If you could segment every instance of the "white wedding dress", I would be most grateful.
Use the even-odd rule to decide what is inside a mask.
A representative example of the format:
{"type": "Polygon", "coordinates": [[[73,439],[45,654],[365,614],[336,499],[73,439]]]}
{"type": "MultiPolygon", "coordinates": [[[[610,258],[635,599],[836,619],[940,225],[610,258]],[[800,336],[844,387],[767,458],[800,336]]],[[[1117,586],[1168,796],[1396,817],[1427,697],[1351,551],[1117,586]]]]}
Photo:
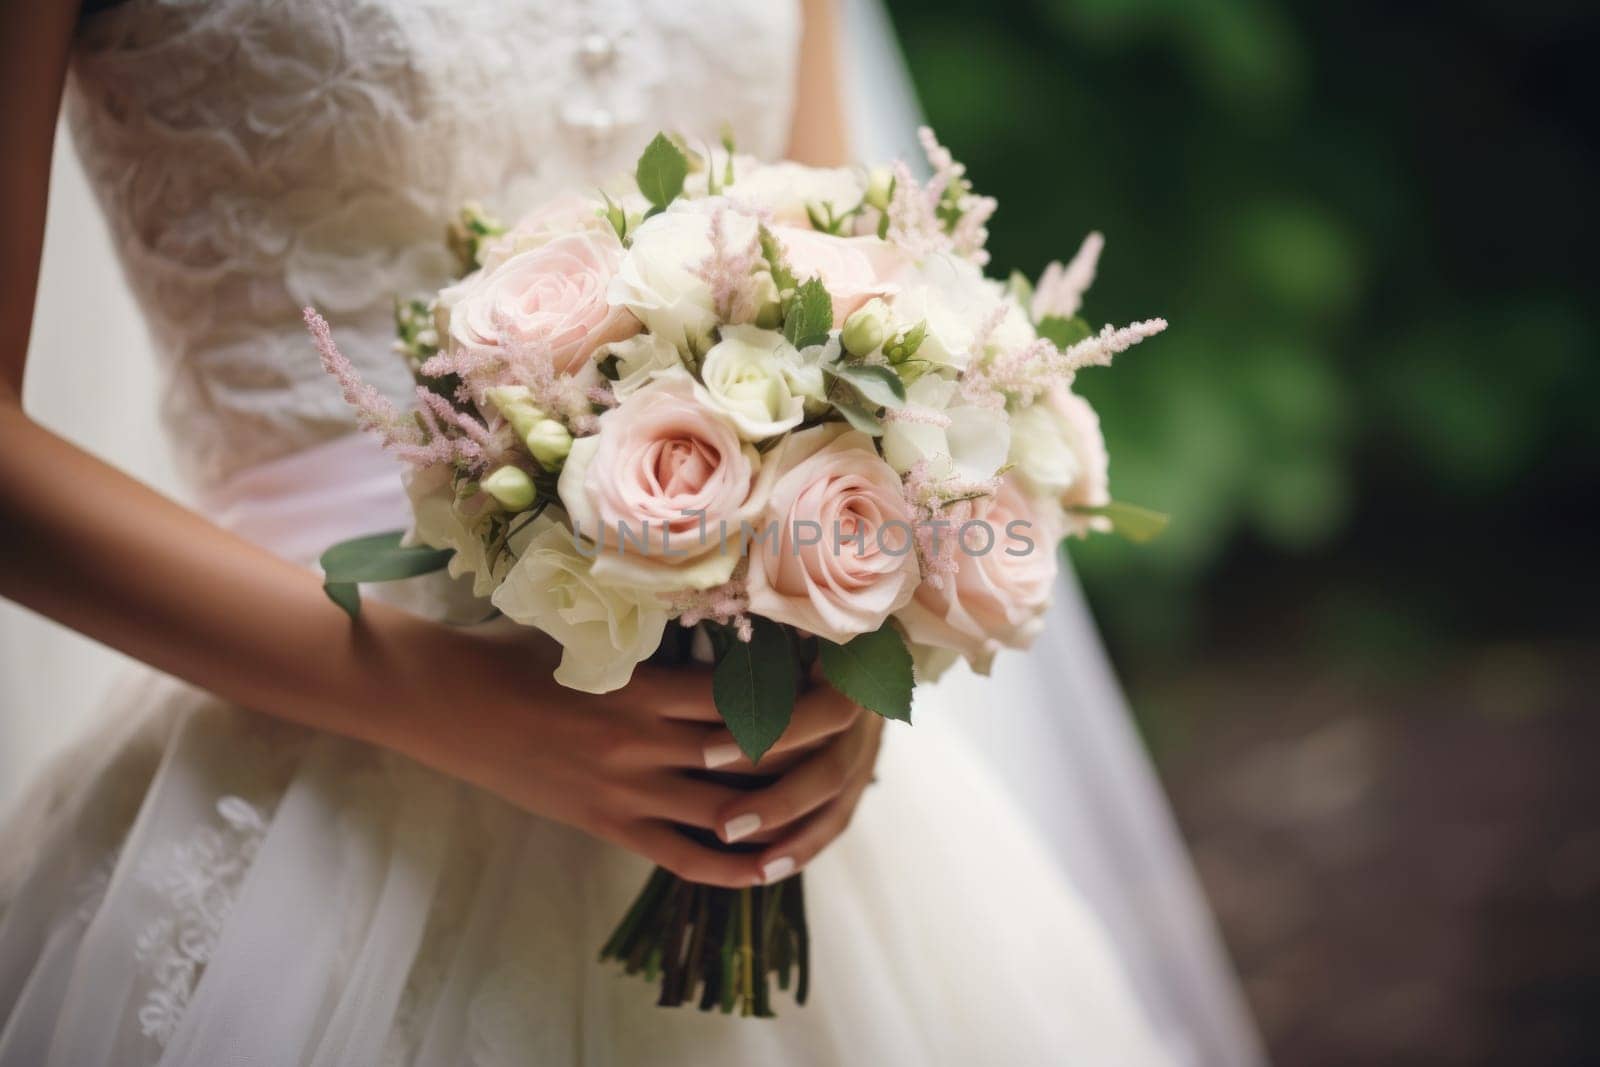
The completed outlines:
{"type": "MultiPolygon", "coordinates": [[[[919,695],[916,729],[890,725],[878,776],[850,831],[807,870],[814,964],[812,1000],[802,1008],[780,996],[774,1022],[655,1008],[653,986],[596,961],[597,950],[649,870],[645,861],[372,748],[286,725],[147,671],[129,680],[88,739],[43,774],[0,834],[0,1067],[275,1064],[1253,1064],[1260,1056],[1182,854],[1069,581],[1039,656],[1010,656],[990,683],[961,678],[919,695]]],[[[469,198],[510,215],[567,186],[624,169],[661,126],[713,138],[726,122],[747,151],[778,156],[788,126],[799,29],[796,7],[777,0],[136,0],[85,19],[74,56],[67,115],[166,369],[163,417],[196,497],[220,523],[306,563],[328,542],[404,521],[395,468],[361,439],[299,324],[300,305],[318,305],[367,379],[404,398],[408,374],[390,350],[392,296],[434,289],[446,274],[441,223],[469,198]]],[[[862,126],[901,132],[880,106],[904,89],[884,84],[862,126]]],[[[882,28],[870,10],[852,11],[854,47],[882,28]]],[[[420,609],[431,591],[425,580],[400,593],[420,609]]],[[[873,76],[893,70],[894,51],[884,46],[873,76]]]]}

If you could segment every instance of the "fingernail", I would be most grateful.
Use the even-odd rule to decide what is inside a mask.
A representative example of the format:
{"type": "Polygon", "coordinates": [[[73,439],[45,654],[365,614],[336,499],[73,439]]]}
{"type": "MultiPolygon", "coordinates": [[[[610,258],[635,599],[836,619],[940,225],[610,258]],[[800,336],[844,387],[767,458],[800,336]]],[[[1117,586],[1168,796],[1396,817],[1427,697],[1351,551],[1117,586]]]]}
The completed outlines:
{"type": "Polygon", "coordinates": [[[764,865],[762,869],[763,881],[769,884],[779,881],[791,874],[795,867],[794,860],[790,857],[785,856],[773,860],[764,865]]]}
{"type": "Polygon", "coordinates": [[[759,815],[752,813],[748,813],[736,817],[730,820],[725,824],[724,833],[725,840],[731,843],[746,837],[758,830],[762,824],[759,815]]]}
{"type": "Polygon", "coordinates": [[[742,753],[737,744],[732,743],[708,744],[704,750],[705,767],[713,769],[731,764],[741,759],[742,753]]]}

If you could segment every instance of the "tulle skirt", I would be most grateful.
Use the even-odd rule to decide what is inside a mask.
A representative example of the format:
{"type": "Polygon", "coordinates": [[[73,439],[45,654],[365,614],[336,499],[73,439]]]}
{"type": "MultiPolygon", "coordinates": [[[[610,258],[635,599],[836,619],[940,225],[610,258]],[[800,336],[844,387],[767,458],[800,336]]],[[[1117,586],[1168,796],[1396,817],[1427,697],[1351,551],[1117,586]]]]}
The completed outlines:
{"type": "MultiPolygon", "coordinates": [[[[939,725],[888,724],[879,773],[848,832],[806,870],[814,981],[805,1007],[779,995],[776,1021],[655,1007],[653,985],[597,961],[597,951],[649,872],[645,861],[378,749],[285,724],[145,672],[111,702],[102,727],[43,776],[0,834],[0,1067],[126,1067],[130,1065],[799,1064],[1157,1064],[1171,1062],[1140,1007],[1104,930],[984,765],[939,725]]],[[[936,689],[919,698],[919,718],[937,721],[936,689]]]]}

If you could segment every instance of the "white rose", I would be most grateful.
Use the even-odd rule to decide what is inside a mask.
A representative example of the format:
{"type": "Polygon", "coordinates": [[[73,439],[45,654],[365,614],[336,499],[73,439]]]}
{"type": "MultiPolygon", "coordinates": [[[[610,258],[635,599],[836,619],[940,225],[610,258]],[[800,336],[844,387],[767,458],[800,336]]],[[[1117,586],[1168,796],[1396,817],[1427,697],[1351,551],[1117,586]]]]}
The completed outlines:
{"type": "Polygon", "coordinates": [[[865,194],[864,176],[851,168],[817,168],[790,162],[779,162],[755,167],[744,173],[736,175],[736,181],[725,190],[730,199],[768,210],[775,223],[810,227],[807,205],[819,206],[825,218],[829,207],[837,218],[861,202],[865,194]]]}
{"type": "Polygon", "coordinates": [[[702,402],[726,414],[746,441],[758,441],[781,434],[799,424],[804,414],[804,399],[791,390],[787,368],[800,366],[800,355],[782,334],[749,326],[723,326],[719,341],[707,353],[700,369],[703,383],[694,387],[702,402]]]}
{"type": "Polygon", "coordinates": [[[413,526],[406,539],[407,544],[423,544],[434,548],[455,550],[447,565],[449,576],[456,579],[468,574],[473,575],[473,594],[478,597],[487,597],[494,589],[500,577],[490,566],[485,541],[457,508],[453,480],[454,469],[448,464],[438,464],[420,469],[408,468],[403,478],[413,511],[413,526]]]}
{"type": "MultiPolygon", "coordinates": [[[[682,352],[704,352],[718,320],[712,289],[698,269],[712,253],[710,234],[711,216],[703,202],[682,202],[644,222],[634,234],[631,245],[608,289],[610,303],[628,308],[653,333],[675,345],[682,352]]],[[[725,246],[729,248],[745,248],[756,233],[757,222],[748,215],[728,210],[723,217],[725,246]]]]}
{"type": "Polygon", "coordinates": [[[554,674],[556,681],[569,688],[591,693],[611,692],[627,684],[637,664],[650,656],[659,645],[669,616],[659,597],[629,586],[614,586],[598,581],[592,572],[592,561],[578,551],[572,532],[548,517],[541,517],[516,536],[518,558],[493,596],[492,603],[512,621],[542,630],[563,646],[562,659],[554,674]]]}
{"type": "Polygon", "coordinates": [[[618,401],[624,400],[656,377],[660,373],[683,367],[678,348],[654,334],[641,333],[623,341],[612,343],[603,354],[615,357],[616,380],[612,382],[612,391],[618,401]]]}
{"type": "Polygon", "coordinates": [[[980,481],[992,477],[1005,462],[1013,433],[1004,411],[957,403],[958,383],[932,375],[925,375],[909,385],[903,417],[892,413],[885,423],[882,444],[883,456],[898,473],[906,474],[919,462],[926,462],[928,474],[938,479],[953,475],[964,481],[980,481]]]}
{"type": "Polygon", "coordinates": [[[1075,507],[1101,507],[1109,502],[1107,454],[1097,416],[1085,399],[1059,386],[1048,391],[1039,401],[1012,414],[1012,439],[1009,460],[1015,465],[1017,475],[1034,495],[1057,502],[1067,509],[1069,531],[1080,535],[1090,529],[1109,529],[1109,522],[1102,517],[1087,519],[1069,513],[1075,507]]]}
{"type": "Polygon", "coordinates": [[[894,279],[900,286],[900,291],[891,297],[889,302],[898,323],[907,328],[923,320],[927,325],[925,337],[916,354],[916,358],[961,370],[969,364],[979,328],[999,301],[977,267],[967,260],[948,254],[940,253],[929,256],[894,279]]]}

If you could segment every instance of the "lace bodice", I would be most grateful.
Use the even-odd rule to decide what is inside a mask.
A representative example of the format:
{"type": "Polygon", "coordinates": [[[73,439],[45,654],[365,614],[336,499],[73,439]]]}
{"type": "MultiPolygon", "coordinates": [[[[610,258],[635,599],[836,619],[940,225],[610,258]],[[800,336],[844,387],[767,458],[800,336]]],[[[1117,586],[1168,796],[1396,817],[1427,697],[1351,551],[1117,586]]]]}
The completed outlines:
{"type": "Polygon", "coordinates": [[[346,433],[353,424],[335,386],[323,376],[297,310],[314,303],[331,319],[343,348],[370,381],[399,398],[410,392],[406,370],[391,351],[393,297],[434,290],[449,277],[442,228],[464,201],[477,200],[508,216],[573,185],[593,182],[630,166],[643,144],[661,127],[712,140],[727,123],[744,149],[765,157],[781,154],[790,118],[799,19],[789,0],[134,0],[84,20],[67,99],[72,132],[165,365],[164,417],[181,465],[202,492],[240,469],[346,433]]]}

